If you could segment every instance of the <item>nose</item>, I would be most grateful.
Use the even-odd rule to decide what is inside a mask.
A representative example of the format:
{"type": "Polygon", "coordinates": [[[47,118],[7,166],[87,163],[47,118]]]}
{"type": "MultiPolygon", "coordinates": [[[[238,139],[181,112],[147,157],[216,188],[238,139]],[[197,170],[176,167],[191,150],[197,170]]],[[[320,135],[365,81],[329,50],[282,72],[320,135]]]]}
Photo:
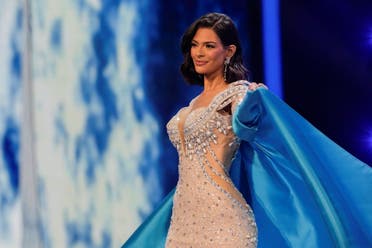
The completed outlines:
{"type": "Polygon", "coordinates": [[[203,57],[204,55],[204,51],[203,46],[199,46],[197,49],[196,53],[197,57],[203,57]]]}

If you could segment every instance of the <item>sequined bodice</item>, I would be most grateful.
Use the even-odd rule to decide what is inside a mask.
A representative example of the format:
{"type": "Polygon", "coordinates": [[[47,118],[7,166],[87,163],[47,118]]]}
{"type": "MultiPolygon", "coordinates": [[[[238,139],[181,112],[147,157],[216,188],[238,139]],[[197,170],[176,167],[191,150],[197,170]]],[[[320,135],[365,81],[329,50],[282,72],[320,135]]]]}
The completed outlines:
{"type": "Polygon", "coordinates": [[[231,125],[232,114],[236,106],[243,98],[247,90],[247,85],[245,81],[239,81],[230,84],[228,88],[216,95],[212,100],[209,105],[204,107],[192,108],[193,100],[189,106],[181,109],[167,124],[167,130],[171,141],[177,149],[179,156],[179,178],[173,202],[173,209],[171,223],[168,233],[166,247],[256,247],[256,228],[252,211],[240,193],[233,184],[228,173],[233,157],[239,146],[239,141],[233,132],[231,125]]]}

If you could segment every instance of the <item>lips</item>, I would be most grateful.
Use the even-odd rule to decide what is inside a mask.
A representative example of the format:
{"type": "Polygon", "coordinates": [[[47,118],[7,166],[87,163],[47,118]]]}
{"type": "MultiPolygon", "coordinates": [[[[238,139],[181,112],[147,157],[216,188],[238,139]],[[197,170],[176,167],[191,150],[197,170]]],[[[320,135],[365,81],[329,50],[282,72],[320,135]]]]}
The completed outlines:
{"type": "Polygon", "coordinates": [[[197,66],[202,66],[208,63],[205,61],[196,61],[193,63],[197,66]]]}

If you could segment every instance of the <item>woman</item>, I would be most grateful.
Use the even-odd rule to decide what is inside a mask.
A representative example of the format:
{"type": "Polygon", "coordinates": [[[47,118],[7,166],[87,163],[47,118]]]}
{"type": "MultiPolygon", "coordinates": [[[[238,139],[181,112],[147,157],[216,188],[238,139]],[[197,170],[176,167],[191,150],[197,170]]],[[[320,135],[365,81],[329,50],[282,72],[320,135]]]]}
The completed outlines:
{"type": "Polygon", "coordinates": [[[232,182],[228,173],[231,162],[239,144],[231,127],[231,119],[235,106],[242,98],[248,89],[253,89],[258,86],[254,84],[247,85],[242,81],[235,81],[245,79],[246,70],[242,64],[241,49],[236,28],[229,17],[219,14],[209,14],[196,21],[186,32],[182,39],[182,50],[185,60],[181,70],[185,78],[190,84],[201,84],[204,88],[201,94],[192,100],[189,106],[181,109],[170,121],[167,126],[170,139],[177,149],[179,154],[179,179],[174,198],[172,219],[167,238],[166,247],[184,247],[192,245],[199,247],[256,247],[257,233],[252,210],[232,182]]]}
{"type": "Polygon", "coordinates": [[[371,241],[371,200],[364,199],[372,185],[370,168],[344,151],[328,139],[287,106],[268,92],[262,84],[246,82],[246,70],[242,64],[242,53],[237,31],[231,19],[224,14],[212,13],[201,17],[190,26],[183,36],[181,46],[184,57],[181,72],[188,83],[203,85],[203,91],[169,121],[167,128],[170,139],[177,149],[179,156],[179,180],[175,191],[171,192],[159,209],[133,234],[123,247],[164,247],[192,247],[257,247],[269,247],[344,247],[368,245],[371,241]],[[358,203],[363,199],[363,204],[358,203]]]}

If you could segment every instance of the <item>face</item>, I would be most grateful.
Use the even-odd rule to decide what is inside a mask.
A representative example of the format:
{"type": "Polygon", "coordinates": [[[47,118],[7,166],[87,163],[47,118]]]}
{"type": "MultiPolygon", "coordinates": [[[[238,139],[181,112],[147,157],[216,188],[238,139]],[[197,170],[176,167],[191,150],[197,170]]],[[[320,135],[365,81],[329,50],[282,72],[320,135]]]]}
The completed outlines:
{"type": "Polygon", "coordinates": [[[199,28],[193,38],[191,45],[191,49],[190,53],[197,73],[207,76],[223,76],[224,61],[227,56],[229,52],[228,49],[225,49],[220,39],[217,35],[212,29],[208,28],[199,28]]]}

